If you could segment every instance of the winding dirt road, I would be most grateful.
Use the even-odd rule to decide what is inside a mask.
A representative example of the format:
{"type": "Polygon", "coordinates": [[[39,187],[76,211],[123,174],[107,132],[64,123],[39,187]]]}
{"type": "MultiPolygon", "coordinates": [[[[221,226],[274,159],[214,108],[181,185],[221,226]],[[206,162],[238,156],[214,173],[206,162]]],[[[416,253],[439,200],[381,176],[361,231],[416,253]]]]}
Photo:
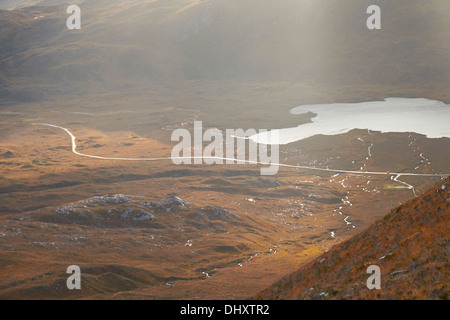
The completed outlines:
{"type": "Polygon", "coordinates": [[[173,157],[151,158],[133,158],[111,157],[106,157],[84,154],[77,151],[76,138],[69,129],[56,125],[44,123],[33,123],[31,125],[53,127],[64,131],[71,137],[72,145],[72,152],[79,156],[97,159],[108,160],[133,161],[160,161],[196,159],[213,159],[245,162],[246,164],[265,165],[269,165],[290,168],[310,170],[331,172],[334,173],[368,174],[373,175],[384,175],[391,176],[391,179],[408,186],[408,188],[413,189],[413,186],[410,185],[396,179],[402,176],[436,177],[443,177],[450,176],[450,173],[441,173],[427,174],[419,173],[402,172],[400,173],[396,172],[364,171],[345,170],[337,169],[321,168],[308,166],[294,165],[279,163],[267,163],[259,161],[245,160],[239,160],[234,158],[220,157],[197,157],[193,156],[187,157],[173,157]]]}

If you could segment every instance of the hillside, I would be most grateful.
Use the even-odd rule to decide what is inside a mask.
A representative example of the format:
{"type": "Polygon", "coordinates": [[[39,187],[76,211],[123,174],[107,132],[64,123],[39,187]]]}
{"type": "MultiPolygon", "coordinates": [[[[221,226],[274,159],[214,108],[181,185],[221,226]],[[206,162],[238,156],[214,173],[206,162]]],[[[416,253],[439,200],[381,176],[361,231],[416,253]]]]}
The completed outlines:
{"type": "MultiPolygon", "coordinates": [[[[58,1],[7,1],[3,6],[14,11],[0,10],[1,29],[0,36],[0,93],[3,101],[33,102],[53,99],[57,96],[117,91],[122,92],[147,92],[152,88],[178,88],[185,85],[194,91],[196,82],[228,88],[232,82],[263,84],[285,88],[292,85],[335,86],[385,85],[426,90],[415,95],[419,96],[432,95],[449,82],[448,53],[450,49],[448,34],[450,10],[446,0],[418,1],[346,0],[344,5],[339,1],[286,0],[275,3],[267,0],[143,1],[101,1],[77,1],[82,9],[82,30],[73,32],[65,28],[67,6],[58,1]],[[379,4],[383,9],[383,28],[378,32],[371,32],[365,26],[367,17],[366,10],[370,4],[379,4]],[[20,8],[27,4],[50,5],[20,8]]],[[[440,94],[439,99],[448,101],[448,96],[440,94]]],[[[383,93],[376,98],[383,98],[390,95],[383,93]]]]}
{"type": "Polygon", "coordinates": [[[400,206],[359,234],[333,248],[298,271],[285,277],[257,296],[257,299],[448,299],[449,269],[448,255],[449,251],[450,177],[445,182],[400,206]],[[378,265],[381,270],[381,289],[368,290],[366,282],[370,275],[365,273],[368,265],[378,265]]]}

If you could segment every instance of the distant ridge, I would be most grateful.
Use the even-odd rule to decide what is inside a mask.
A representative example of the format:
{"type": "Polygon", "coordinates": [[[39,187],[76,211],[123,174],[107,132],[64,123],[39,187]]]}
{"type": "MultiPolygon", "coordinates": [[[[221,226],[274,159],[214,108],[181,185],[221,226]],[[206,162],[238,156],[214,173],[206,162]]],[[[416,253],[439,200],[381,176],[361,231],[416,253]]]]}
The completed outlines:
{"type": "MultiPolygon", "coordinates": [[[[0,10],[0,101],[13,102],[33,102],[46,101],[74,90],[79,94],[96,94],[113,90],[125,93],[132,91],[148,92],[149,88],[179,88],[180,83],[200,82],[204,84],[219,83],[220,87],[227,87],[230,81],[281,86],[302,84],[299,89],[319,86],[334,87],[363,85],[414,88],[414,97],[430,97],[448,102],[449,96],[435,92],[445,92],[449,81],[448,55],[449,3],[445,0],[434,0],[430,3],[418,0],[396,1],[367,0],[329,1],[216,0],[212,1],[178,0],[165,1],[143,0],[120,1],[116,0],[70,1],[70,4],[79,4],[82,10],[82,25],[79,31],[66,30],[67,2],[62,0],[5,0],[0,5],[0,9],[15,9],[11,11],[0,10]],[[366,28],[367,6],[377,3],[383,7],[383,22],[381,32],[372,32],[366,28]],[[428,94],[417,94],[417,88],[430,87],[428,94]]],[[[370,98],[380,98],[397,93],[370,89],[370,98]]],[[[360,99],[367,98],[368,92],[364,90],[360,99]]]]}

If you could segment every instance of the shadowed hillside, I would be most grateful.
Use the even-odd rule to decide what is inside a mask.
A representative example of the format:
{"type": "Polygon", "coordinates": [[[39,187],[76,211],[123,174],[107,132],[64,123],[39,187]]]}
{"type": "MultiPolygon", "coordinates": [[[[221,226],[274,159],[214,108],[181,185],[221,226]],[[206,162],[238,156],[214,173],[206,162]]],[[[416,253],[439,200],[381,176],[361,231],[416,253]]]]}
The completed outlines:
{"type": "Polygon", "coordinates": [[[113,89],[145,91],[152,87],[165,86],[174,88],[189,81],[243,81],[247,83],[273,83],[284,86],[301,83],[312,85],[400,85],[417,86],[425,83],[439,85],[449,83],[449,4],[446,0],[420,1],[345,0],[341,1],[286,0],[274,2],[265,0],[146,1],[79,1],[82,11],[82,30],[70,31],[65,27],[67,6],[59,1],[7,1],[2,8],[18,8],[13,11],[0,11],[1,30],[0,35],[0,94],[5,101],[36,101],[47,100],[56,95],[105,92],[113,89]],[[382,8],[382,30],[370,31],[366,28],[366,8],[372,4],[379,4],[382,8]],[[50,5],[19,8],[27,4],[50,5]]]}
{"type": "Polygon", "coordinates": [[[449,249],[450,177],[445,182],[393,210],[390,214],[379,220],[358,235],[336,246],[298,271],[285,277],[257,296],[263,299],[448,299],[449,269],[448,255],[449,249]],[[370,275],[365,273],[368,265],[378,265],[381,270],[381,290],[369,290],[366,286],[366,280],[370,275]]]}

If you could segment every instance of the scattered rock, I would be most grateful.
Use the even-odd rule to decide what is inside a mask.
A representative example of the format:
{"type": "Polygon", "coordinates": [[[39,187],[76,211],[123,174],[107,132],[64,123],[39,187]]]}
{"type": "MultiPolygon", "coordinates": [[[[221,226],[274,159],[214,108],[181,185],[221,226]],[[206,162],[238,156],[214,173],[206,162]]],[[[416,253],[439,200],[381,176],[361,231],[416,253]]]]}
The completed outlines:
{"type": "Polygon", "coordinates": [[[190,204],[189,202],[178,197],[174,196],[165,199],[158,202],[145,202],[140,204],[151,209],[161,212],[169,212],[176,208],[181,208],[189,206],[190,204]]]}
{"type": "Polygon", "coordinates": [[[31,245],[39,247],[46,247],[46,244],[42,242],[31,242],[27,244],[30,245],[31,245]]]}
{"type": "Polygon", "coordinates": [[[95,197],[95,198],[88,201],[89,203],[94,204],[100,203],[103,204],[107,205],[116,204],[128,203],[131,197],[127,195],[119,194],[116,195],[110,196],[105,196],[95,197]]]}
{"type": "Polygon", "coordinates": [[[408,270],[398,270],[391,272],[390,275],[394,276],[408,272],[408,270]]]}
{"type": "Polygon", "coordinates": [[[142,210],[137,210],[130,208],[125,209],[125,212],[120,215],[120,218],[126,220],[130,219],[136,221],[153,221],[157,220],[155,216],[150,213],[147,212],[142,210]]]}
{"type": "Polygon", "coordinates": [[[206,209],[201,210],[206,214],[206,218],[209,220],[224,220],[224,218],[229,219],[240,219],[239,217],[228,212],[222,208],[220,207],[210,207],[206,209]]]}

